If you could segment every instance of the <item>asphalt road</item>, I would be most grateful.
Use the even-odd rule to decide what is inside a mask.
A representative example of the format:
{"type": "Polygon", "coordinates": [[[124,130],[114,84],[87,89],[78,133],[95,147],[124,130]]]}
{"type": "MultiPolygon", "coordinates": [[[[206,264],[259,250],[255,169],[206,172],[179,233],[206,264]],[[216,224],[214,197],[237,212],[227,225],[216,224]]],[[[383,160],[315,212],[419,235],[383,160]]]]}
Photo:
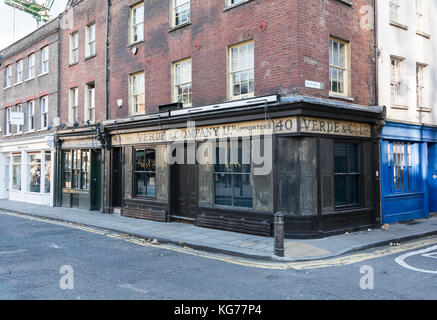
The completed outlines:
{"type": "MultiPolygon", "coordinates": [[[[219,260],[181,252],[156,246],[144,246],[117,238],[65,226],[8,215],[0,214],[0,299],[195,299],[358,299],[437,299],[437,237],[429,237],[430,244],[414,249],[369,259],[348,265],[296,270],[292,268],[281,270],[268,269],[251,266],[249,261],[247,266],[219,260]],[[360,288],[364,284],[368,289],[360,288]]],[[[374,248],[361,253],[371,254],[382,248],[374,248]]]]}

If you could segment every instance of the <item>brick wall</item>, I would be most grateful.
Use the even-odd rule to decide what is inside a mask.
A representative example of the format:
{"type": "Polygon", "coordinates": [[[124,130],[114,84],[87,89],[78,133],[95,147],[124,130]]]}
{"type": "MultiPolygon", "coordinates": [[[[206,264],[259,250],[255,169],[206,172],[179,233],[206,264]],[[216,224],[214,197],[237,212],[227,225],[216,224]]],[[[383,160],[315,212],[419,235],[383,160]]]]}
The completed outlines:
{"type": "Polygon", "coordinates": [[[352,7],[344,1],[332,0],[252,0],[228,10],[225,9],[225,0],[191,1],[191,24],[176,30],[170,30],[169,18],[170,14],[169,1],[155,0],[146,1],[145,10],[145,37],[144,42],[129,47],[128,38],[129,6],[139,1],[113,0],[111,8],[110,39],[110,119],[128,116],[128,82],[129,74],[145,70],[145,91],[147,112],[156,112],[159,105],[171,103],[171,63],[186,58],[192,58],[192,73],[193,107],[227,101],[227,47],[247,40],[255,40],[255,95],[259,96],[277,93],[284,95],[307,95],[325,97],[329,97],[329,37],[334,36],[350,42],[351,54],[351,99],[345,101],[366,105],[374,104],[374,38],[373,31],[360,28],[361,11],[362,6],[372,4],[373,0],[354,0],[352,7]],[[323,82],[324,86],[323,90],[305,88],[305,80],[323,82]],[[118,108],[115,102],[121,98],[124,103],[122,108],[118,108]],[[135,54],[131,51],[134,46],[139,50],[135,54]]]}
{"type": "Polygon", "coordinates": [[[78,87],[79,91],[78,95],[79,113],[78,122],[80,126],[85,125],[85,93],[87,84],[94,82],[95,86],[95,120],[97,123],[106,119],[106,94],[105,71],[105,54],[106,14],[106,1],[100,1],[80,1],[74,6],[63,12],[61,19],[61,81],[60,101],[61,115],[61,122],[65,124],[69,125],[69,93],[71,88],[78,87]],[[85,55],[85,35],[87,27],[95,22],[96,48],[96,55],[90,58],[85,55]],[[70,65],[70,35],[75,32],[79,32],[78,60],[78,64],[70,65]]]}

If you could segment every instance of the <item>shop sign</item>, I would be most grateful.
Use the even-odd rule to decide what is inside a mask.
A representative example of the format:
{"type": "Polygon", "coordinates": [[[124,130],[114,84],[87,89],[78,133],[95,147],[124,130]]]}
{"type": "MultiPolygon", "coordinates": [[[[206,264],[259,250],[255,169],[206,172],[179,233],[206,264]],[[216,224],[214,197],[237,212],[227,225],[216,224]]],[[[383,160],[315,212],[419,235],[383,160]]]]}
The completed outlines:
{"type": "Polygon", "coordinates": [[[347,136],[364,137],[371,138],[371,128],[370,124],[366,123],[362,123],[346,121],[326,119],[313,118],[307,117],[301,117],[300,122],[300,131],[304,133],[310,133],[321,134],[334,135],[347,136]]]}
{"type": "Polygon", "coordinates": [[[297,132],[297,117],[288,117],[284,118],[262,120],[223,124],[219,125],[196,127],[194,126],[186,128],[147,132],[135,133],[120,135],[114,135],[112,138],[113,145],[118,145],[163,142],[173,142],[191,140],[222,139],[240,137],[260,136],[274,133],[276,134],[293,133],[297,132]]]}

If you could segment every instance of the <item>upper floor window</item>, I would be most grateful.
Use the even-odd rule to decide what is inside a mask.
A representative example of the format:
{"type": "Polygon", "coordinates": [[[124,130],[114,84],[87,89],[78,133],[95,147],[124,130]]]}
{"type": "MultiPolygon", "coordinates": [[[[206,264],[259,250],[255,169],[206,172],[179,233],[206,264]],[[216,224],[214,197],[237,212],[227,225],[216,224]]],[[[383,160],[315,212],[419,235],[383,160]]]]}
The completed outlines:
{"type": "Polygon", "coordinates": [[[133,43],[138,42],[144,40],[144,4],[142,3],[131,8],[130,21],[130,43],[133,43]]]}
{"type": "Polygon", "coordinates": [[[245,43],[230,47],[229,50],[229,76],[228,78],[230,98],[233,99],[238,98],[242,99],[254,96],[254,42],[250,41],[245,43]]]}
{"type": "Polygon", "coordinates": [[[7,88],[11,86],[12,84],[12,65],[7,65],[5,69],[5,88],[7,88]]]}
{"type": "Polygon", "coordinates": [[[172,5],[173,26],[175,27],[182,24],[190,22],[190,0],[172,0],[173,7],[172,5]]]}
{"type": "Polygon", "coordinates": [[[416,29],[419,31],[423,31],[424,24],[423,22],[424,18],[423,7],[423,0],[415,0],[416,16],[416,29]]]}
{"type": "Polygon", "coordinates": [[[130,113],[133,114],[145,113],[145,89],[144,72],[138,73],[130,76],[130,113]]]}
{"type": "Polygon", "coordinates": [[[78,63],[78,55],[79,37],[79,33],[77,32],[75,32],[70,35],[70,64],[73,64],[78,63]]]}
{"type": "Polygon", "coordinates": [[[49,47],[47,46],[41,50],[41,74],[44,74],[49,72],[49,47]]]}
{"type": "Polygon", "coordinates": [[[402,84],[401,79],[401,66],[403,59],[395,57],[391,57],[390,87],[391,93],[391,104],[394,105],[398,105],[398,106],[402,104],[401,85],[402,84]]]}
{"type": "Polygon", "coordinates": [[[329,70],[330,92],[335,94],[344,96],[348,96],[349,83],[348,82],[349,77],[348,70],[348,43],[344,41],[332,38],[330,39],[329,58],[329,70]]]}
{"type": "Polygon", "coordinates": [[[85,100],[85,121],[90,121],[90,123],[94,123],[95,119],[95,87],[94,83],[91,83],[86,85],[85,100]]]}
{"type": "Polygon", "coordinates": [[[180,62],[174,63],[174,75],[173,79],[174,83],[173,90],[173,97],[175,102],[179,102],[183,103],[184,107],[191,106],[192,102],[192,69],[191,67],[192,63],[191,58],[180,62]]]}
{"type": "Polygon", "coordinates": [[[424,102],[424,98],[425,84],[424,75],[426,66],[423,64],[416,64],[416,92],[417,104],[417,108],[423,108],[425,107],[424,102]]]}
{"type": "Polygon", "coordinates": [[[20,83],[23,82],[23,60],[19,60],[16,64],[16,83],[20,83]]]}
{"type": "Polygon", "coordinates": [[[48,126],[48,96],[44,96],[46,97],[42,97],[40,101],[40,105],[41,123],[41,129],[46,129],[48,126]]]}
{"type": "Polygon", "coordinates": [[[95,39],[95,24],[91,24],[93,25],[89,25],[86,29],[86,49],[85,56],[88,57],[94,56],[96,54],[95,39]]]}
{"type": "Polygon", "coordinates": [[[35,101],[33,100],[31,101],[29,101],[27,105],[27,131],[30,132],[35,130],[35,101]]]}
{"type": "Polygon", "coordinates": [[[69,102],[69,122],[72,124],[78,122],[78,88],[76,87],[70,89],[69,102]]]}
{"type": "Polygon", "coordinates": [[[390,21],[392,22],[399,23],[400,21],[400,0],[390,0],[389,7],[390,5],[390,21]]]}
{"type": "Polygon", "coordinates": [[[31,79],[35,77],[35,54],[32,54],[28,56],[28,79],[31,79]]]}
{"type": "MultiPolygon", "coordinates": [[[[23,109],[22,104],[18,104],[15,108],[15,110],[14,111],[19,114],[22,114],[23,116],[23,109]]],[[[16,134],[21,134],[23,130],[23,125],[18,125],[17,123],[16,128],[16,134]]]]}
{"type": "Polygon", "coordinates": [[[6,130],[5,134],[7,135],[11,135],[11,109],[10,107],[6,109],[6,130]]]}

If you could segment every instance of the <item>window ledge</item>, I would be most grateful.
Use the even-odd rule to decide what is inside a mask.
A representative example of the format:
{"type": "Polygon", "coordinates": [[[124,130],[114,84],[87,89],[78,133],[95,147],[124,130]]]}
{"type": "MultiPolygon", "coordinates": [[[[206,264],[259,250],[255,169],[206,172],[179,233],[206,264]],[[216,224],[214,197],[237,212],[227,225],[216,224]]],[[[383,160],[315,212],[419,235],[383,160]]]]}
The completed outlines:
{"type": "Polygon", "coordinates": [[[19,85],[23,83],[23,81],[19,81],[21,82],[14,83],[13,86],[15,86],[19,85]]]}
{"type": "Polygon", "coordinates": [[[353,7],[353,2],[350,0],[335,0],[338,2],[342,3],[351,7],[353,7]]]}
{"type": "Polygon", "coordinates": [[[3,90],[4,90],[8,89],[12,87],[11,85],[8,86],[3,88],[3,90]]]}
{"type": "Polygon", "coordinates": [[[138,44],[144,43],[144,40],[140,40],[135,42],[129,43],[127,47],[129,48],[133,46],[140,45],[138,44]]]}
{"type": "Polygon", "coordinates": [[[34,77],[29,78],[24,81],[27,82],[35,79],[35,75],[34,77]]]}
{"type": "Polygon", "coordinates": [[[407,105],[391,105],[392,110],[393,109],[406,110],[408,110],[409,109],[407,105]]]}
{"type": "Polygon", "coordinates": [[[68,63],[68,67],[72,67],[73,66],[78,65],[79,62],[74,62],[69,64],[68,63]]]}
{"type": "Polygon", "coordinates": [[[389,24],[393,26],[404,30],[408,30],[408,26],[402,24],[398,22],[392,21],[390,21],[389,24]]]}
{"type": "Polygon", "coordinates": [[[431,35],[422,31],[417,30],[416,33],[418,35],[424,37],[428,39],[430,39],[431,35]]]}
{"type": "Polygon", "coordinates": [[[235,101],[248,99],[255,98],[255,94],[253,93],[249,94],[241,95],[237,96],[233,96],[228,99],[228,101],[235,101]]]}
{"type": "Polygon", "coordinates": [[[97,56],[95,55],[97,54],[95,54],[85,57],[84,61],[90,60],[91,59],[97,56]]]}
{"type": "Polygon", "coordinates": [[[37,76],[39,77],[49,74],[49,72],[44,72],[46,73],[42,73],[37,76]]]}
{"type": "Polygon", "coordinates": [[[330,92],[329,95],[330,98],[341,99],[346,100],[352,102],[355,100],[351,97],[345,96],[330,92]]]}
{"type": "Polygon", "coordinates": [[[46,131],[48,131],[48,128],[41,128],[43,129],[38,129],[37,132],[46,131]]]}
{"type": "Polygon", "coordinates": [[[170,26],[169,30],[169,34],[170,33],[176,30],[181,29],[192,24],[192,23],[193,22],[190,21],[186,22],[176,26],[170,26]]]}
{"type": "Polygon", "coordinates": [[[243,1],[239,3],[230,5],[226,5],[224,9],[223,10],[223,11],[227,11],[239,6],[247,3],[253,1],[251,0],[246,0],[244,1],[243,1]]]}
{"type": "Polygon", "coordinates": [[[432,108],[426,107],[418,107],[417,110],[419,112],[428,112],[428,113],[432,112],[432,108]]]}
{"type": "Polygon", "coordinates": [[[27,131],[23,133],[25,134],[29,134],[37,132],[34,130],[30,131],[27,131]]]}

